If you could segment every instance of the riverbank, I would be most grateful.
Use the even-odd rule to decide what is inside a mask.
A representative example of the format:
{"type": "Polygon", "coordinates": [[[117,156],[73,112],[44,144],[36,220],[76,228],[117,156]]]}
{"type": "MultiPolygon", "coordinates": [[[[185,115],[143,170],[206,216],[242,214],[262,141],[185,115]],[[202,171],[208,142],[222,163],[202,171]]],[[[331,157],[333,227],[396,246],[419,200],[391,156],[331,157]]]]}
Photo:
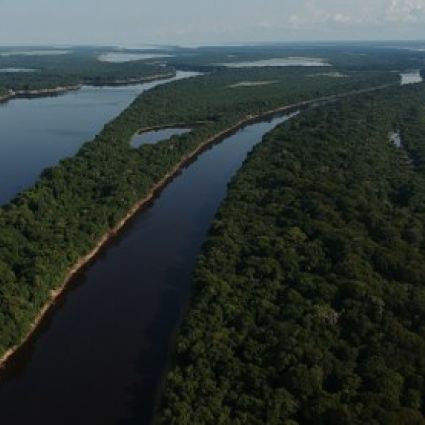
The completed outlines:
{"type": "Polygon", "coordinates": [[[60,95],[72,91],[78,90],[84,85],[80,84],[68,86],[58,86],[53,88],[49,88],[32,90],[9,90],[9,94],[0,98],[0,103],[6,102],[15,98],[35,98],[53,96],[60,95]]]}
{"type": "Polygon", "coordinates": [[[18,98],[33,98],[49,96],[53,96],[63,94],[72,91],[78,90],[84,85],[80,84],[65,86],[59,86],[52,88],[41,89],[33,90],[24,90],[12,91],[13,97],[18,98]]]}
{"type": "Polygon", "coordinates": [[[1,96],[0,97],[0,103],[2,103],[6,102],[11,99],[15,96],[15,93],[11,90],[9,90],[7,95],[1,96]]]}
{"type": "Polygon", "coordinates": [[[115,86],[123,86],[137,84],[141,84],[159,80],[162,80],[172,78],[176,76],[176,72],[172,73],[164,74],[158,74],[147,77],[137,78],[133,78],[122,80],[100,81],[91,80],[85,83],[86,85],[93,86],[107,87],[108,86],[114,87],[115,86]]]}
{"type": "Polygon", "coordinates": [[[127,80],[115,80],[98,82],[94,80],[67,86],[58,86],[53,88],[49,88],[29,90],[9,90],[9,94],[2,97],[0,97],[0,104],[16,98],[34,98],[56,96],[81,89],[84,85],[96,87],[114,87],[140,84],[169,79],[175,77],[177,73],[168,73],[166,74],[156,74],[148,77],[125,79],[127,80]]]}
{"type": "Polygon", "coordinates": [[[17,345],[8,350],[0,359],[0,367],[3,367],[6,363],[13,355],[31,336],[42,321],[46,313],[54,304],[57,298],[61,295],[76,273],[83,269],[99,252],[127,223],[132,217],[149,203],[156,195],[160,191],[168,184],[169,180],[177,174],[186,165],[192,161],[204,150],[247,125],[270,118],[276,115],[319,103],[333,100],[349,96],[355,94],[374,91],[390,86],[384,85],[376,87],[357,91],[352,91],[338,95],[333,95],[295,103],[270,110],[258,114],[246,116],[233,125],[212,136],[200,144],[190,153],[182,157],[178,163],[173,167],[154,185],[143,199],[136,203],[118,223],[104,235],[99,240],[91,251],[86,255],[80,258],[72,268],[67,272],[66,277],[61,285],[56,289],[50,293],[50,299],[48,300],[32,323],[28,332],[19,345],[17,345]]]}
{"type": "MultiPolygon", "coordinates": [[[[385,84],[387,85],[378,86],[373,88],[363,89],[357,91],[353,91],[337,95],[333,95],[300,102],[267,111],[263,113],[255,115],[248,115],[243,121],[243,126],[256,122],[258,120],[264,120],[282,112],[287,112],[288,109],[299,108],[324,102],[339,99],[356,94],[361,94],[377,90],[381,90],[392,86],[392,84],[385,84]]],[[[178,127],[188,128],[203,125],[213,124],[213,121],[203,120],[205,121],[178,122],[170,124],[140,128],[134,135],[134,136],[149,132],[178,127]]]]}
{"type": "Polygon", "coordinates": [[[163,130],[177,127],[180,128],[189,128],[204,125],[211,124],[214,122],[212,121],[205,120],[203,121],[181,122],[164,125],[145,127],[138,130],[135,134],[135,135],[139,135],[144,133],[147,132],[163,130]]]}

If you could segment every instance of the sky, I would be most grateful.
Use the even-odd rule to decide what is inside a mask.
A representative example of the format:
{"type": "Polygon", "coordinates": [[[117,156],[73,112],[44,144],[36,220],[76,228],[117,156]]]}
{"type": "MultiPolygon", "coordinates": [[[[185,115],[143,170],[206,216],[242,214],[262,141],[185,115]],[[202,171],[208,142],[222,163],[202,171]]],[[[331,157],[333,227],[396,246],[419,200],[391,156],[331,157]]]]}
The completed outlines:
{"type": "Polygon", "coordinates": [[[0,45],[11,44],[107,44],[133,47],[145,44],[214,44],[240,42],[350,40],[425,40],[425,0],[71,0],[0,0],[0,45]]]}

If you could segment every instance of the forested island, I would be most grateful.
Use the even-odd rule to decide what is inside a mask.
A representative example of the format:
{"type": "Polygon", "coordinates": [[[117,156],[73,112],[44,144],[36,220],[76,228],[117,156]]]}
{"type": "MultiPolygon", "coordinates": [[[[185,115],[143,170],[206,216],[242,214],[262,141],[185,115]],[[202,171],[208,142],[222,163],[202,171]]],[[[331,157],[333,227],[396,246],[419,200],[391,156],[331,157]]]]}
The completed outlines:
{"type": "Polygon", "coordinates": [[[0,308],[0,353],[4,354],[22,341],[42,309],[69,276],[87,261],[87,256],[110,237],[112,231],[159,183],[204,143],[213,140],[217,135],[276,108],[326,96],[388,85],[398,85],[399,75],[385,72],[352,73],[348,78],[308,77],[307,70],[253,69],[249,70],[223,70],[203,77],[171,83],[142,94],[132,105],[113,121],[92,141],[84,145],[75,157],[64,160],[57,166],[44,171],[35,186],[19,195],[10,203],[0,209],[0,295],[2,302],[0,308]],[[131,138],[141,128],[197,121],[207,121],[212,123],[194,128],[192,132],[166,142],[134,149],[130,145],[131,138]],[[234,87],[238,82],[273,80],[275,84],[266,86],[234,87]]]}
{"type": "Polygon", "coordinates": [[[239,62],[252,63],[275,60],[277,68],[288,59],[296,60],[310,60],[325,65],[321,71],[311,66],[312,71],[360,72],[377,71],[399,72],[423,67],[422,52],[418,50],[394,46],[390,44],[381,43],[348,44],[340,45],[289,46],[291,45],[227,46],[188,48],[170,46],[165,49],[155,48],[140,51],[136,49],[121,49],[114,47],[91,47],[71,46],[66,49],[45,48],[38,50],[23,47],[19,48],[0,48],[0,90],[28,91],[73,86],[81,84],[100,85],[128,84],[136,82],[142,82],[160,76],[169,76],[174,74],[176,69],[194,71],[213,72],[239,62]],[[116,55],[119,59],[110,61],[101,58],[116,55]]]}
{"type": "Polygon", "coordinates": [[[27,95],[32,96],[65,91],[85,84],[90,85],[112,85],[131,84],[155,80],[161,78],[167,78],[174,76],[176,72],[175,67],[162,65],[141,60],[115,63],[98,60],[104,49],[84,48],[80,47],[58,54],[56,49],[47,50],[41,55],[32,55],[27,52],[18,50],[12,54],[7,51],[0,51],[0,93],[10,90],[21,96],[27,95]]]}
{"type": "Polygon", "coordinates": [[[220,209],[198,262],[190,305],[177,337],[158,420],[162,424],[261,424],[278,425],[424,424],[425,368],[425,244],[425,84],[420,84],[365,94],[306,112],[270,133],[252,153],[230,185],[227,198],[220,209]],[[403,143],[396,147],[389,137],[397,131],[403,143]]]}

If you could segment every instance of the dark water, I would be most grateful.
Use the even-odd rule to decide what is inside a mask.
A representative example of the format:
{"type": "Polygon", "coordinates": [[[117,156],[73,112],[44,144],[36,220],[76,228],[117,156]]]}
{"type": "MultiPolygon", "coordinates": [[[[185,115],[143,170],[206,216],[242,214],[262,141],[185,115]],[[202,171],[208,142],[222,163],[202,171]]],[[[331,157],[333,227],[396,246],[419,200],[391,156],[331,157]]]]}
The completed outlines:
{"type": "Polygon", "coordinates": [[[136,148],[146,144],[155,144],[161,141],[167,140],[174,136],[182,135],[191,132],[192,130],[188,128],[167,128],[159,130],[150,131],[135,135],[132,140],[131,145],[136,148]]]}
{"type": "Polygon", "coordinates": [[[218,206],[225,195],[227,183],[239,168],[247,154],[263,135],[289,118],[281,117],[268,122],[250,125],[202,154],[196,161],[186,168],[166,187],[149,208],[140,213],[125,230],[71,285],[36,335],[18,354],[7,367],[0,378],[0,423],[5,424],[79,425],[150,424],[154,402],[164,369],[169,343],[180,317],[190,289],[191,277],[196,258],[218,206]]]}
{"type": "Polygon", "coordinates": [[[75,154],[84,142],[91,140],[102,128],[104,124],[116,116],[133,101],[137,95],[158,85],[199,74],[186,72],[179,72],[175,78],[142,84],[117,87],[97,87],[85,86],[80,90],[67,93],[61,96],[31,99],[14,99],[5,103],[0,103],[0,205],[8,201],[18,192],[32,185],[44,168],[57,164],[59,160],[75,154]]]}

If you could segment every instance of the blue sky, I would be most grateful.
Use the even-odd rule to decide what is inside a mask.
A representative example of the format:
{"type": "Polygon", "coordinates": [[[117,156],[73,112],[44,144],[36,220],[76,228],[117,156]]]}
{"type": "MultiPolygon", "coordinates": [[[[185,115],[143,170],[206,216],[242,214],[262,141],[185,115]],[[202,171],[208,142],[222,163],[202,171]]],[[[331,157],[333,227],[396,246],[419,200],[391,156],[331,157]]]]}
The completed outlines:
{"type": "Polygon", "coordinates": [[[70,0],[0,0],[0,44],[119,44],[135,46],[145,43],[193,44],[262,41],[392,39],[425,39],[425,0],[70,0]]]}

